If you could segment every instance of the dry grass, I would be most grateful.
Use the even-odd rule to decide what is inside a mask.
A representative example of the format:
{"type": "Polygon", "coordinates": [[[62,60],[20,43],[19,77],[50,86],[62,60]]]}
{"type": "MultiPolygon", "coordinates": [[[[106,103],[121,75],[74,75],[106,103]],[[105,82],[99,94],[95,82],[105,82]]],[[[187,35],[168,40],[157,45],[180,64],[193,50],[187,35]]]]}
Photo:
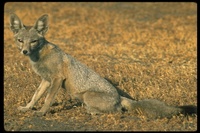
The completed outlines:
{"type": "MultiPolygon", "coordinates": [[[[197,4],[193,3],[5,3],[4,18],[4,126],[5,130],[104,130],[159,131],[192,131],[197,130],[197,116],[191,116],[186,117],[180,116],[175,116],[170,119],[165,118],[153,120],[149,119],[144,116],[130,113],[131,112],[91,116],[87,114],[84,108],[80,107],[68,108],[72,103],[66,102],[63,108],[64,101],[67,101],[68,97],[62,90],[58,93],[57,100],[58,105],[51,108],[51,112],[40,118],[33,118],[31,111],[24,114],[15,109],[20,105],[24,105],[28,103],[40,82],[40,77],[33,72],[27,58],[20,54],[14,43],[12,33],[9,29],[9,12],[15,12],[22,19],[24,24],[33,25],[37,18],[47,12],[50,16],[50,28],[46,36],[47,40],[58,45],[67,53],[73,56],[93,69],[102,76],[109,80],[115,85],[131,95],[134,99],[154,98],[164,101],[170,105],[197,105],[197,4]],[[39,122],[43,123],[36,126],[39,122]]],[[[41,99],[36,107],[38,109],[41,107],[44,99],[41,99]]]]}

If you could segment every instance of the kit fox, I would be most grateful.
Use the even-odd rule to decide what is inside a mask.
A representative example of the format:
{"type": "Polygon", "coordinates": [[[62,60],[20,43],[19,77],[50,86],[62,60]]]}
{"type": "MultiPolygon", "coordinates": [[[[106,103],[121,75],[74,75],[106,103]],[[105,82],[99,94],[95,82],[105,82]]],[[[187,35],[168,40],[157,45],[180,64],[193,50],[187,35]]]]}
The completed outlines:
{"type": "Polygon", "coordinates": [[[94,114],[110,112],[122,111],[123,109],[130,110],[138,110],[146,112],[146,114],[158,117],[166,117],[181,113],[186,113],[190,114],[198,112],[196,106],[185,106],[179,107],[169,106],[162,102],[154,99],[147,99],[139,101],[134,100],[126,97],[121,94],[112,84],[105,79],[101,77],[96,73],[85,65],[80,62],[71,56],[63,52],[59,47],[52,43],[47,41],[44,36],[48,29],[48,15],[44,15],[39,18],[32,27],[24,25],[17,15],[11,12],[10,17],[10,28],[14,34],[15,41],[20,51],[23,55],[28,56],[33,69],[42,79],[41,83],[32,98],[30,102],[24,107],[20,106],[18,109],[21,111],[26,111],[32,108],[45,92],[47,91],[47,95],[43,106],[40,111],[35,111],[35,115],[42,116],[47,112],[60,88],[65,88],[71,97],[72,98],[80,100],[85,106],[88,113],[94,114]]]}

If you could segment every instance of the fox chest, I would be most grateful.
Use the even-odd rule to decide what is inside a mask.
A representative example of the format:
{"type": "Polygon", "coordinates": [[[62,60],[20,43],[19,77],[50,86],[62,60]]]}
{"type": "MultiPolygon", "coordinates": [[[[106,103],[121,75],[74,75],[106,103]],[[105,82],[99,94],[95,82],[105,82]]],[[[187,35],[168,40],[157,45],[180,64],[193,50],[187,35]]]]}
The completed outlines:
{"type": "Polygon", "coordinates": [[[48,81],[49,81],[55,76],[59,75],[59,71],[58,71],[60,67],[60,65],[58,64],[54,64],[43,62],[39,62],[35,63],[31,63],[32,65],[32,67],[35,73],[42,77],[44,79],[48,81]]]}

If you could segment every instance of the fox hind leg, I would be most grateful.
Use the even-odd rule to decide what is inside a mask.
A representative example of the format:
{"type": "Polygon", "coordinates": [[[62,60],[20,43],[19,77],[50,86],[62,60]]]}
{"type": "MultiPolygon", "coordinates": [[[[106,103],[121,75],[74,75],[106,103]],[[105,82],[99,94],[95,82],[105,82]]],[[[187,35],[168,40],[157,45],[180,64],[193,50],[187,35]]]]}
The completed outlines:
{"type": "Polygon", "coordinates": [[[87,112],[91,114],[100,114],[106,112],[113,112],[117,111],[121,109],[120,99],[118,95],[113,95],[108,93],[100,92],[91,91],[89,92],[85,92],[83,95],[83,101],[86,106],[87,112]]]}

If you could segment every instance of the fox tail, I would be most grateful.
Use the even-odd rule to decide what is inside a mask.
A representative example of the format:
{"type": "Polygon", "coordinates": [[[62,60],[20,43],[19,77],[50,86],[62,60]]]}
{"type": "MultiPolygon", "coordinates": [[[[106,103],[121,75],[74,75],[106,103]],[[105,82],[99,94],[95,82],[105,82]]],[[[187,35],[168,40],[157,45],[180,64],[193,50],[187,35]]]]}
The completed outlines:
{"type": "Polygon", "coordinates": [[[158,118],[167,117],[173,117],[171,116],[181,114],[188,115],[197,114],[197,106],[190,105],[182,106],[174,107],[176,106],[169,106],[165,104],[165,103],[155,99],[146,99],[138,101],[134,100],[121,96],[121,103],[122,107],[126,109],[127,110],[133,110],[137,112],[138,113],[143,114],[149,117],[156,117],[154,118],[160,117],[158,118]]]}

